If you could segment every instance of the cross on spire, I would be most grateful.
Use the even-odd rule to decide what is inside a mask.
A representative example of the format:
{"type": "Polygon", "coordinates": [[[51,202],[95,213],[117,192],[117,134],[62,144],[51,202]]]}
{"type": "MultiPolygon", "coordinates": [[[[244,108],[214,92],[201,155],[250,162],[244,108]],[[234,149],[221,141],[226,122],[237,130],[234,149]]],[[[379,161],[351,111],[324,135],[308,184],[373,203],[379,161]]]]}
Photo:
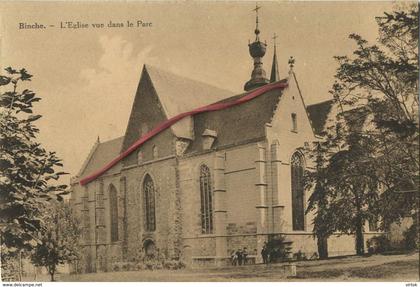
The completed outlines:
{"type": "Polygon", "coordinates": [[[256,15],[256,27],[254,32],[255,34],[255,38],[254,42],[248,44],[250,54],[254,61],[254,67],[251,74],[251,79],[245,83],[244,90],[248,91],[260,86],[267,84],[270,81],[266,78],[266,74],[263,68],[263,64],[261,60],[264,56],[266,52],[266,47],[267,45],[265,41],[261,42],[259,38],[260,31],[258,26],[259,24],[259,10],[261,7],[256,4],[255,8],[251,11],[255,11],[256,15]]]}
{"type": "Polygon", "coordinates": [[[271,71],[270,82],[276,82],[280,80],[279,73],[278,65],[277,61],[276,50],[276,40],[278,36],[277,36],[275,32],[274,35],[272,38],[274,41],[274,49],[272,66],[271,71]]]}
{"type": "Polygon", "coordinates": [[[258,18],[258,10],[262,7],[257,5],[259,4],[257,3],[256,2],[256,7],[251,11],[256,11],[256,14],[258,18]]]}
{"type": "Polygon", "coordinates": [[[259,17],[258,12],[260,8],[261,10],[261,6],[258,6],[258,3],[256,3],[256,7],[251,11],[255,11],[256,13],[256,27],[255,31],[257,41],[259,37],[260,36],[258,36],[260,32],[258,28],[259,20],[258,15],[259,17]]]}
{"type": "Polygon", "coordinates": [[[274,41],[274,47],[276,47],[276,40],[278,37],[275,32],[274,35],[272,38],[274,41]]]}

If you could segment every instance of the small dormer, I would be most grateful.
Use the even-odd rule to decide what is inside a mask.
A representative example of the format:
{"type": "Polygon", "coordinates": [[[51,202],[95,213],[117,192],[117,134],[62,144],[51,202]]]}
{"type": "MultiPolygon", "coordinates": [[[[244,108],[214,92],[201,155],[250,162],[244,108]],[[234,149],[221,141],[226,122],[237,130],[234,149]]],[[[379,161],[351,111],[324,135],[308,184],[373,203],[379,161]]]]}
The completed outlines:
{"type": "Polygon", "coordinates": [[[206,128],[202,135],[203,139],[203,148],[204,150],[208,150],[211,149],[214,142],[217,137],[217,132],[213,130],[207,129],[206,128]]]}

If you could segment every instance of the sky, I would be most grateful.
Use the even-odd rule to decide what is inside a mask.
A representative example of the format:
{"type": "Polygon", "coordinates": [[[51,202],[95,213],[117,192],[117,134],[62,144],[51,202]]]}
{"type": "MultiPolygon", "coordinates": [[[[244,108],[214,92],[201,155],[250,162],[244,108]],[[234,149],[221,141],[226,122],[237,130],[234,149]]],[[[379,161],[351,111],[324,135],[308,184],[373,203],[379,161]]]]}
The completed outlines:
{"type": "MultiPolygon", "coordinates": [[[[238,93],[243,92],[243,85],[249,80],[253,62],[248,51],[248,40],[254,41],[255,17],[255,2],[232,1],[182,2],[148,1],[80,2],[4,2],[0,5],[0,67],[26,68],[33,76],[33,80],[20,87],[34,90],[42,99],[33,111],[44,116],[36,123],[41,131],[38,139],[47,149],[55,151],[63,159],[64,169],[73,176],[77,173],[98,136],[104,141],[124,135],[142,68],[145,63],[190,78],[211,84],[238,93]],[[44,25],[46,29],[19,29],[20,23],[44,25]],[[66,22],[87,24],[88,28],[60,28],[61,24],[66,27],[66,22]],[[124,23],[124,27],[106,27],[110,21],[114,23],[124,23]],[[137,27],[137,21],[152,23],[150,27],[137,27]],[[104,23],[104,28],[94,28],[92,24],[104,23]],[[127,21],[133,22],[133,27],[127,27],[127,21]]],[[[344,2],[262,1],[259,16],[261,33],[259,37],[267,42],[267,52],[263,60],[265,71],[269,77],[273,52],[273,34],[277,35],[277,53],[280,77],[286,77],[289,68],[287,62],[291,55],[296,60],[294,69],[306,104],[316,103],[328,99],[337,64],[333,56],[351,54],[355,47],[353,41],[347,38],[350,33],[358,33],[371,42],[378,38],[375,17],[395,8],[394,2],[344,2]]],[[[70,180],[67,175],[63,180],[70,180]]]]}

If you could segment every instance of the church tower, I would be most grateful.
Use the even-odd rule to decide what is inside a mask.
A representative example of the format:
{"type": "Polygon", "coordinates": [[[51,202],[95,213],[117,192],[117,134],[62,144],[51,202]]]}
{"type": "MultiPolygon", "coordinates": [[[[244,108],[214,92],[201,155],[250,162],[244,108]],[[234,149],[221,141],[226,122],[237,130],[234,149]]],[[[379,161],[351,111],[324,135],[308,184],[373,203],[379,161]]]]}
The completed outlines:
{"type": "Polygon", "coordinates": [[[277,61],[276,50],[276,39],[277,37],[275,33],[273,38],[274,42],[274,50],[272,66],[271,70],[270,83],[279,81],[280,80],[279,73],[278,65],[277,61]]]}
{"type": "Polygon", "coordinates": [[[264,56],[266,52],[266,48],[267,44],[260,41],[259,37],[260,31],[258,27],[259,22],[258,15],[258,11],[261,7],[257,5],[254,11],[256,11],[256,26],[255,33],[256,37],[254,42],[249,44],[249,52],[251,56],[254,60],[254,67],[251,75],[251,79],[244,85],[244,90],[247,91],[251,90],[269,83],[269,81],[266,77],[266,73],[263,68],[263,64],[261,60],[263,56],[264,56]]]}

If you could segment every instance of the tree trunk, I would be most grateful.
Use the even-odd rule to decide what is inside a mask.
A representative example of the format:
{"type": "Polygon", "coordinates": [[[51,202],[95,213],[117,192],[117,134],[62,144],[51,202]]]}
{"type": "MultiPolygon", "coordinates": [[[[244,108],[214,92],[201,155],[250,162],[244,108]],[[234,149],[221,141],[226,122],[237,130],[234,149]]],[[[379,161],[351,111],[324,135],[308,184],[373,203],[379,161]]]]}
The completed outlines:
{"type": "Polygon", "coordinates": [[[327,259],[328,257],[328,237],[323,235],[318,235],[317,238],[317,243],[319,258],[322,259],[327,259]]]}
{"type": "MultiPolygon", "coordinates": [[[[364,255],[364,244],[363,225],[364,227],[363,221],[361,215],[361,206],[360,199],[358,193],[355,193],[356,197],[355,196],[356,212],[356,220],[355,224],[356,238],[356,254],[359,255],[364,255]]],[[[357,188],[361,189],[363,187],[359,186],[355,188],[357,189],[357,188]]]]}
{"type": "Polygon", "coordinates": [[[52,266],[48,268],[48,271],[50,275],[51,282],[54,282],[55,280],[54,276],[56,268],[54,267],[56,266],[52,266]]]}
{"type": "Polygon", "coordinates": [[[356,254],[359,255],[364,255],[364,240],[363,229],[363,225],[362,221],[359,216],[356,225],[356,254]]]}

